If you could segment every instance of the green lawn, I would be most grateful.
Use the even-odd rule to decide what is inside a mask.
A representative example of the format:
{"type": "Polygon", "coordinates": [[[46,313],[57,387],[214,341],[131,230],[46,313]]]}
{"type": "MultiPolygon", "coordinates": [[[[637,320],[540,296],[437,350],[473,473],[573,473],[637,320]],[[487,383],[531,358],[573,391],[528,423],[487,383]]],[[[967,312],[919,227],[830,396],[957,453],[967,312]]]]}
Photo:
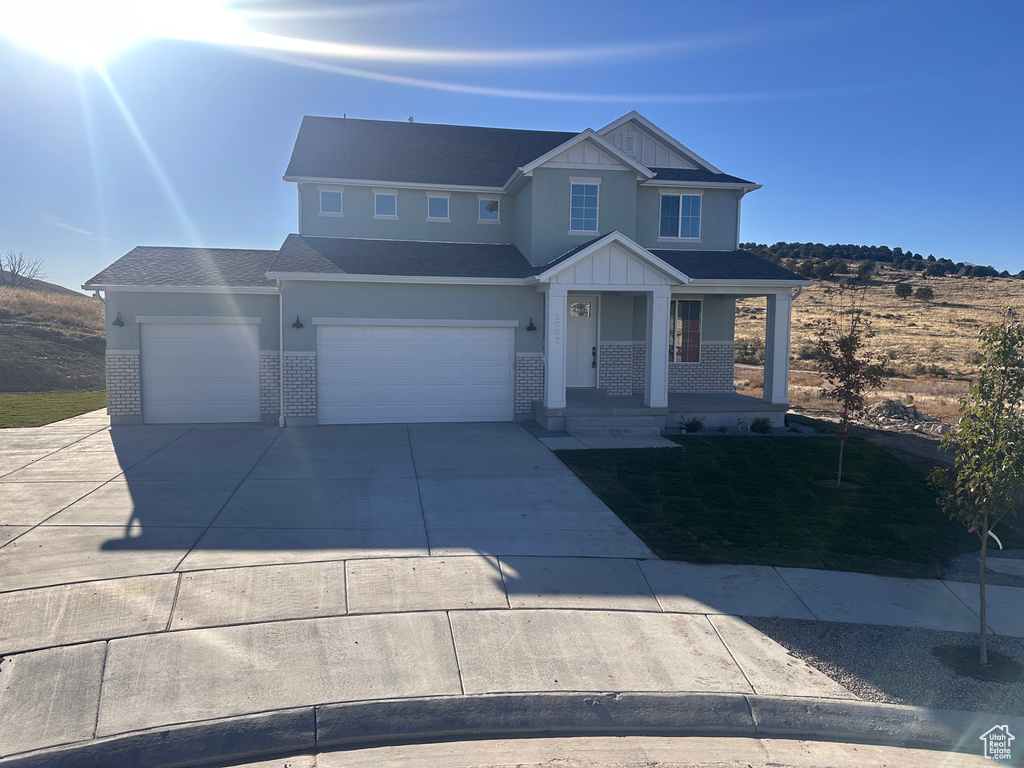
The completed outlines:
{"type": "Polygon", "coordinates": [[[18,394],[0,394],[0,428],[40,426],[105,407],[106,403],[106,392],[74,392],[70,393],[18,394]]]}
{"type": "MultiPolygon", "coordinates": [[[[957,553],[979,549],[979,539],[942,515],[923,476],[882,449],[858,437],[847,440],[843,479],[860,488],[839,490],[818,481],[834,480],[839,444],[833,437],[755,437],[749,436],[680,436],[681,449],[643,449],[560,451],[556,454],[661,558],[706,563],[755,564],[847,570],[887,575],[937,577],[945,560],[957,553]]],[[[1002,526],[1003,546],[1024,546],[1024,537],[1002,526]]]]}

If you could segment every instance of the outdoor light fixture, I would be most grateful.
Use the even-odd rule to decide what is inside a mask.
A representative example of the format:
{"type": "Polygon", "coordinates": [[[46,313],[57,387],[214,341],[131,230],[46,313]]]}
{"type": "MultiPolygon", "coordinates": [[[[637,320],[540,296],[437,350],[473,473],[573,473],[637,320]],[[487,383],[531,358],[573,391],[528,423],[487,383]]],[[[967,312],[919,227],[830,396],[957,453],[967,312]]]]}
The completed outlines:
{"type": "Polygon", "coordinates": [[[296,329],[300,329],[304,327],[303,322],[302,324],[300,320],[298,315],[297,313],[295,321],[292,323],[292,327],[296,329]]]}
{"type": "Polygon", "coordinates": [[[125,325],[120,312],[118,312],[115,319],[111,324],[115,326],[122,327],[125,325]]]}
{"type": "Polygon", "coordinates": [[[528,325],[526,329],[528,331],[536,331],[537,329],[533,321],[533,318],[531,317],[528,325]]]}

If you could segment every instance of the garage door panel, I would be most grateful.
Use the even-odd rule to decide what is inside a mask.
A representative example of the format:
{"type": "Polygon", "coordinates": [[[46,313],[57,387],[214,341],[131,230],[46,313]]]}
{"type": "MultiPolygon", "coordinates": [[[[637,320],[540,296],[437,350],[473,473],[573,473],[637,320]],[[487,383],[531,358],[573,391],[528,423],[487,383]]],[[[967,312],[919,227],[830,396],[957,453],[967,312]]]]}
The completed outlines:
{"type": "Polygon", "coordinates": [[[513,330],[507,327],[436,326],[318,326],[317,345],[319,423],[435,421],[511,420],[513,410],[513,330]]]}

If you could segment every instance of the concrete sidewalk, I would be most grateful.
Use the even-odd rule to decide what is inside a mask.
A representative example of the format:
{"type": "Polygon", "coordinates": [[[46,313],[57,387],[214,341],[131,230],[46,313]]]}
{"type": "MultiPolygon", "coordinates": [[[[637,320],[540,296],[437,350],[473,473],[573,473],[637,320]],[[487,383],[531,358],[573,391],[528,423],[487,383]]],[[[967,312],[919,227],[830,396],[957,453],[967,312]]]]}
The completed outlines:
{"type": "MultiPolygon", "coordinates": [[[[799,569],[696,565],[658,560],[538,442],[514,425],[388,425],[383,429],[151,427],[110,432],[101,416],[89,415],[41,429],[0,432],[0,614],[0,766],[166,765],[399,741],[553,733],[623,735],[636,732],[760,739],[801,736],[978,752],[977,736],[998,723],[1024,733],[1022,718],[867,704],[736,617],[769,616],[977,631],[970,585],[799,569]],[[236,476],[229,481],[203,473],[209,466],[236,476]]],[[[990,587],[990,625],[997,634],[1024,636],[1024,589],[990,587]]]]}

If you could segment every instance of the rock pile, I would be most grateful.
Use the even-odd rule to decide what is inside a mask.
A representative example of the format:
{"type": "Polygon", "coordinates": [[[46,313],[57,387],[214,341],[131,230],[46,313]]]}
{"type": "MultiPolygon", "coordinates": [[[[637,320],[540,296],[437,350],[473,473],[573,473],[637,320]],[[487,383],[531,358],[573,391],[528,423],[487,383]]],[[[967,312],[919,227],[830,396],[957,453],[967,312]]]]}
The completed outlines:
{"type": "Polygon", "coordinates": [[[914,404],[905,405],[899,400],[887,399],[881,402],[868,407],[865,413],[865,420],[883,426],[902,428],[911,428],[915,431],[936,435],[942,435],[950,429],[949,425],[943,423],[938,419],[925,413],[918,411],[914,404]]]}

